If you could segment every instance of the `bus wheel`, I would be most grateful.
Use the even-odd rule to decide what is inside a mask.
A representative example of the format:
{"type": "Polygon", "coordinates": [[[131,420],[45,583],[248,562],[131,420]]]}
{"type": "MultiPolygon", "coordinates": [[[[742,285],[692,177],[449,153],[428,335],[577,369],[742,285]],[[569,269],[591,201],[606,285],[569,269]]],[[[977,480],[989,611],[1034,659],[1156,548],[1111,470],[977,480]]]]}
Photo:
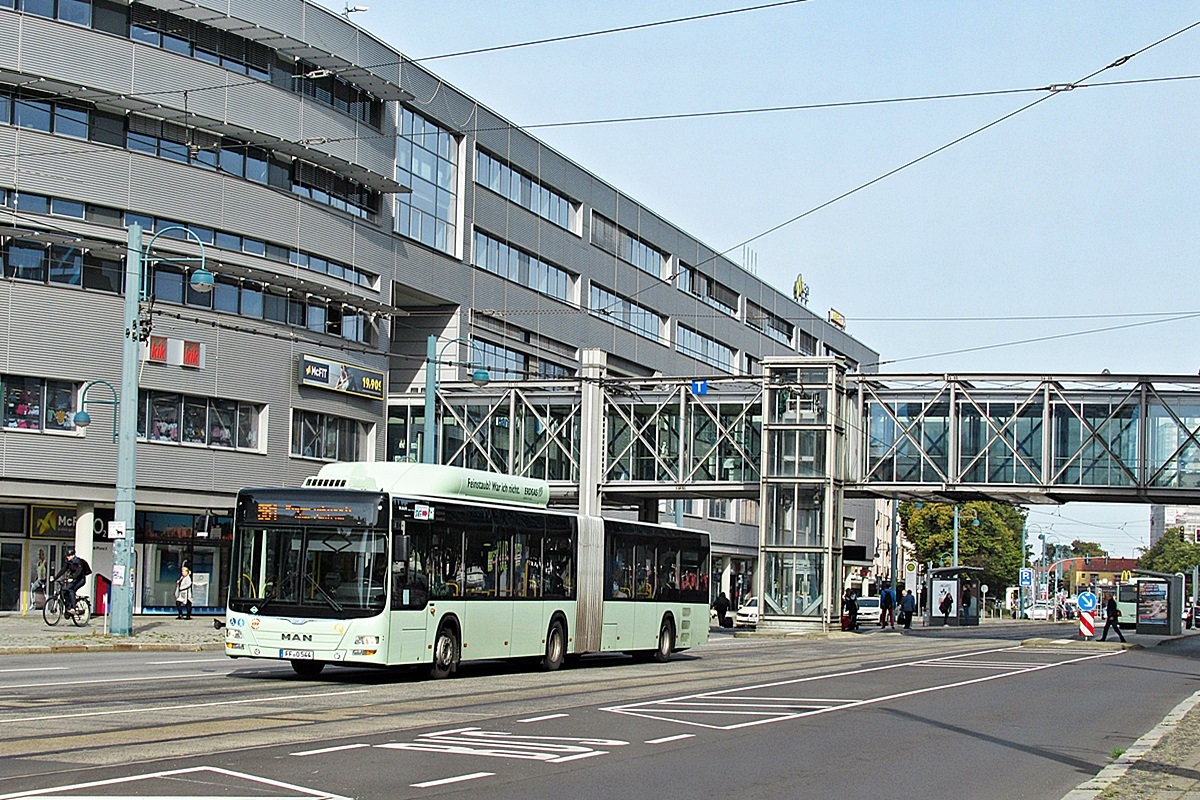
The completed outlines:
{"type": "Polygon", "coordinates": [[[551,624],[547,635],[545,655],[541,663],[542,668],[547,671],[553,671],[559,669],[564,662],[566,649],[565,642],[566,638],[562,623],[556,619],[551,624]]]}
{"type": "Polygon", "coordinates": [[[444,624],[439,630],[433,648],[433,660],[429,670],[429,674],[431,678],[439,679],[449,677],[457,668],[460,657],[460,645],[457,633],[453,628],[444,624]]]}
{"type": "Polygon", "coordinates": [[[675,643],[675,631],[673,621],[668,617],[664,617],[661,625],[657,648],[653,653],[653,659],[658,662],[662,663],[668,661],[674,649],[675,643]]]}
{"type": "Polygon", "coordinates": [[[300,660],[296,659],[290,661],[292,668],[301,678],[308,679],[314,679],[319,676],[325,666],[324,662],[308,660],[300,660]]]}

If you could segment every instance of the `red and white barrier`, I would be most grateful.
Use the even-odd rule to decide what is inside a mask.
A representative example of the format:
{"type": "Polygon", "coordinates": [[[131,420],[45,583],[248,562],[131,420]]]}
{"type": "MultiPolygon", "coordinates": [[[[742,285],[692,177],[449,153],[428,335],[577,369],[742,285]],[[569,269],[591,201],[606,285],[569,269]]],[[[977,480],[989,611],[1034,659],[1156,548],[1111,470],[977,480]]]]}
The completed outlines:
{"type": "Polygon", "coordinates": [[[1082,637],[1089,638],[1094,637],[1095,633],[1094,611],[1081,611],[1079,619],[1079,633],[1082,637]]]}

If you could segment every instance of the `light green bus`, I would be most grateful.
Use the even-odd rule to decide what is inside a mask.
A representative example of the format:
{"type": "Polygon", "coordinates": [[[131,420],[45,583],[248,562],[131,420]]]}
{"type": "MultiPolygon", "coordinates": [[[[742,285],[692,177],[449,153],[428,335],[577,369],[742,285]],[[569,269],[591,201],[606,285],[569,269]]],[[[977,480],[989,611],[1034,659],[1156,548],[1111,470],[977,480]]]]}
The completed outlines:
{"type": "Polygon", "coordinates": [[[623,652],[664,662],[674,653],[708,641],[708,535],[700,531],[550,511],[547,482],[446,466],[381,462],[328,464],[300,489],[242,489],[235,512],[232,575],[227,603],[225,653],[234,658],[286,659],[300,676],[316,677],[326,665],[420,666],[439,679],[456,672],[460,660],[536,657],[547,671],[588,652],[623,652]]]}

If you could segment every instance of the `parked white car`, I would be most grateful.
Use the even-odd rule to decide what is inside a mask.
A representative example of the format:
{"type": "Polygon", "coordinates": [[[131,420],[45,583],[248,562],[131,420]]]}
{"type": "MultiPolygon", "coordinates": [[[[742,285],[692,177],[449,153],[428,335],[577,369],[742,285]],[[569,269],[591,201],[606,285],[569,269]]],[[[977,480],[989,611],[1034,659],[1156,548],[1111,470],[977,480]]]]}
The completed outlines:
{"type": "Polygon", "coordinates": [[[1023,615],[1025,619],[1034,620],[1051,620],[1053,617],[1053,610],[1050,605],[1043,603],[1036,603],[1026,607],[1023,615]]]}
{"type": "Polygon", "coordinates": [[[737,611],[735,616],[734,623],[734,627],[756,627],[759,615],[757,598],[749,598],[737,611]]]}
{"type": "Polygon", "coordinates": [[[858,615],[858,621],[860,625],[879,625],[881,614],[880,598],[876,596],[874,597],[857,597],[858,615]]]}

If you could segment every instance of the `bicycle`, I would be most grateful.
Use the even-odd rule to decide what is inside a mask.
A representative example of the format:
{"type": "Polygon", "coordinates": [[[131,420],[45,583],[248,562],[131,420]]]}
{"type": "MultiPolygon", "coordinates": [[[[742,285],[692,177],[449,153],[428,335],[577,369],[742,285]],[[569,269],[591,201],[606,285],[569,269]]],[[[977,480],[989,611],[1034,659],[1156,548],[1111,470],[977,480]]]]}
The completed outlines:
{"type": "Polygon", "coordinates": [[[42,611],[44,620],[47,625],[54,626],[58,624],[64,616],[69,617],[75,626],[82,627],[89,623],[92,613],[91,604],[89,598],[77,594],[75,607],[71,609],[66,608],[67,602],[67,585],[61,582],[56,590],[48,593],[42,611]]]}

